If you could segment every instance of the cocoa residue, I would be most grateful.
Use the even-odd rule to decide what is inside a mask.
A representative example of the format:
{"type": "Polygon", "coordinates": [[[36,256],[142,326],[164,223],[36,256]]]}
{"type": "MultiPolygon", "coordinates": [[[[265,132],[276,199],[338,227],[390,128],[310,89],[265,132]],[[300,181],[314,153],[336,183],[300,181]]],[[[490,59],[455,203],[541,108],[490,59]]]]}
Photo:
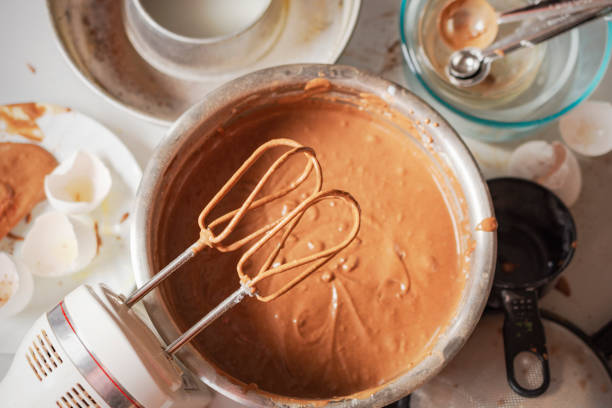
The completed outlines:
{"type": "Polygon", "coordinates": [[[18,235],[10,232],[6,234],[7,238],[12,239],[16,241],[23,241],[24,239],[24,237],[18,235]]]}
{"type": "Polygon", "coordinates": [[[498,225],[497,220],[493,217],[488,217],[484,219],[476,226],[476,230],[490,232],[496,231],[498,227],[498,225]]]}
{"type": "Polygon", "coordinates": [[[100,251],[100,247],[102,246],[102,240],[99,231],[99,226],[97,221],[95,222],[94,223],[94,227],[96,238],[96,255],[98,255],[100,251]]]}
{"type": "Polygon", "coordinates": [[[563,276],[561,276],[557,282],[555,286],[555,289],[562,293],[564,296],[569,297],[571,296],[571,289],[568,280],[563,276]]]}
{"type": "Polygon", "coordinates": [[[45,113],[46,109],[44,105],[33,103],[23,103],[10,105],[0,106],[0,123],[4,123],[6,132],[12,134],[17,134],[37,142],[42,141],[44,136],[36,121],[40,117],[45,113]]]}

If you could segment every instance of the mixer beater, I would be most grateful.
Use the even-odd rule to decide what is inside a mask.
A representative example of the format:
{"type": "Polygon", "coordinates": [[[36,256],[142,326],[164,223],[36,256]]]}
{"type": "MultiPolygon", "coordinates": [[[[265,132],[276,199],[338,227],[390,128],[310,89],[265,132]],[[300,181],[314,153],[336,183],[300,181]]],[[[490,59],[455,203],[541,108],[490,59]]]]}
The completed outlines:
{"type": "Polygon", "coordinates": [[[258,147],[204,208],[198,219],[200,234],[198,239],[150,280],[126,298],[113,292],[103,285],[79,287],[65,297],[57,306],[37,320],[19,346],[9,372],[0,385],[0,393],[5,407],[109,407],[113,408],[136,407],[200,407],[207,403],[208,393],[184,387],[184,377],[188,377],[171,356],[220,316],[248,296],[263,302],[269,302],[284,294],[305,279],[353,241],[360,228],[360,207],[349,193],[337,190],[322,191],[322,172],[313,150],[289,139],[274,139],[258,147]],[[206,248],[228,253],[244,248],[251,243],[237,262],[239,288],[175,340],[163,349],[153,333],[130,308],[183,265],[206,248]],[[283,263],[275,262],[290,235],[309,208],[325,200],[338,200],[350,208],[353,224],[344,240],[312,254],[283,263]],[[230,242],[248,212],[284,197],[297,189],[309,179],[314,178],[313,188],[297,206],[271,222],[230,242]],[[240,207],[209,222],[207,218],[254,164],[269,151],[280,147],[289,148],[276,159],[263,175],[240,207]],[[287,185],[258,198],[271,178],[289,159],[304,155],[307,161],[303,171],[287,185]],[[267,279],[300,268],[279,288],[268,294],[262,294],[256,285],[267,279]],[[262,252],[267,243],[273,247],[252,276],[246,272],[255,254],[262,252]]]}

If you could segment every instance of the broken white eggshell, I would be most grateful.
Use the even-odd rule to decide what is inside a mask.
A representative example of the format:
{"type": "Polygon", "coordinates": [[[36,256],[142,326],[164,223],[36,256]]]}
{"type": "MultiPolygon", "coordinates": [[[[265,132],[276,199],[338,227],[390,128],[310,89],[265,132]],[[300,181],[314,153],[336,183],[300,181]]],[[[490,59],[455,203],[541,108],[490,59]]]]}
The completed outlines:
{"type": "Polygon", "coordinates": [[[559,142],[531,141],[520,145],[511,155],[508,167],[510,175],[534,181],[544,186],[556,194],[568,207],[574,204],[580,194],[582,182],[581,170],[574,154],[563,144],[559,142]]]}
{"type": "Polygon", "coordinates": [[[83,151],[77,151],[64,161],[50,174],[45,177],[44,187],[46,196],[51,206],[58,211],[68,214],[81,214],[90,212],[100,205],[109,192],[112,184],[111,174],[108,169],[97,156],[83,151]]]}
{"type": "Polygon", "coordinates": [[[34,275],[45,277],[58,277],[79,271],[89,264],[95,256],[97,251],[97,240],[94,223],[88,216],[71,216],[54,211],[43,214],[36,218],[30,230],[25,237],[21,251],[21,258],[26,265],[34,275]]]}
{"type": "Polygon", "coordinates": [[[23,263],[13,258],[4,252],[0,252],[0,319],[10,317],[20,312],[28,305],[32,298],[34,285],[32,275],[23,263]]]}
{"type": "Polygon", "coordinates": [[[612,150],[612,103],[601,101],[586,101],[562,117],[559,122],[559,127],[562,139],[573,150],[581,154],[588,156],[597,156],[605,154],[612,150]]]}

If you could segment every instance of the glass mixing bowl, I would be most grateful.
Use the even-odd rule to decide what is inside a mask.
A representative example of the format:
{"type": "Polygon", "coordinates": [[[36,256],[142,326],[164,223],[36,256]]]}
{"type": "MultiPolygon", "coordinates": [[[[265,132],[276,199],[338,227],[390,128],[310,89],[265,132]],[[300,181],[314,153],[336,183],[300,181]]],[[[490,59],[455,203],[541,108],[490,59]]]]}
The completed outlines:
{"type": "MultiPolygon", "coordinates": [[[[535,47],[521,50],[493,63],[491,76],[480,85],[469,88],[461,88],[451,85],[442,70],[452,50],[437,35],[437,14],[448,0],[402,0],[400,15],[400,33],[405,64],[405,72],[409,88],[434,106],[458,131],[461,136],[492,142],[513,140],[524,136],[559,117],[575,107],[592,93],[602,78],[608,66],[612,44],[612,22],[600,19],[584,25],[535,47]]],[[[497,10],[503,10],[527,4],[526,0],[490,0],[491,5],[497,10]]],[[[500,26],[500,35],[514,29],[516,25],[500,26]]]]}

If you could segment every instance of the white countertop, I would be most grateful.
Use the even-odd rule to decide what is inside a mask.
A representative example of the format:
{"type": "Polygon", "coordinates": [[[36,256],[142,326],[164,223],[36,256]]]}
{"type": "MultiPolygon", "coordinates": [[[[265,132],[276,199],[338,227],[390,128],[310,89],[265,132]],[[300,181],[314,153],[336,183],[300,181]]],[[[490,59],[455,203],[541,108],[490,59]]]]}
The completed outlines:
{"type": "MultiPolygon", "coordinates": [[[[0,104],[33,101],[42,101],[71,107],[88,115],[99,121],[118,135],[132,152],[143,168],[156,144],[163,136],[166,129],[142,120],[110,104],[92,90],[75,75],[59,52],[43,0],[1,0],[0,5],[0,104]],[[28,64],[35,68],[35,74],[29,69],[28,64]]],[[[572,294],[568,297],[554,290],[544,298],[541,305],[569,319],[588,332],[594,331],[612,319],[612,152],[604,156],[592,159],[580,158],[584,179],[582,195],[572,209],[578,228],[578,247],[575,258],[564,274],[569,282],[572,294]]],[[[339,62],[363,68],[404,85],[398,26],[399,0],[363,0],[362,10],[355,33],[339,62]]],[[[499,166],[506,158],[507,144],[490,145],[468,141],[477,157],[487,155],[487,160],[479,160],[486,175],[495,175],[499,166]]],[[[612,100],[612,68],[607,73],[592,99],[612,100]]],[[[545,130],[541,136],[548,139],[559,137],[556,125],[545,130]]]]}

